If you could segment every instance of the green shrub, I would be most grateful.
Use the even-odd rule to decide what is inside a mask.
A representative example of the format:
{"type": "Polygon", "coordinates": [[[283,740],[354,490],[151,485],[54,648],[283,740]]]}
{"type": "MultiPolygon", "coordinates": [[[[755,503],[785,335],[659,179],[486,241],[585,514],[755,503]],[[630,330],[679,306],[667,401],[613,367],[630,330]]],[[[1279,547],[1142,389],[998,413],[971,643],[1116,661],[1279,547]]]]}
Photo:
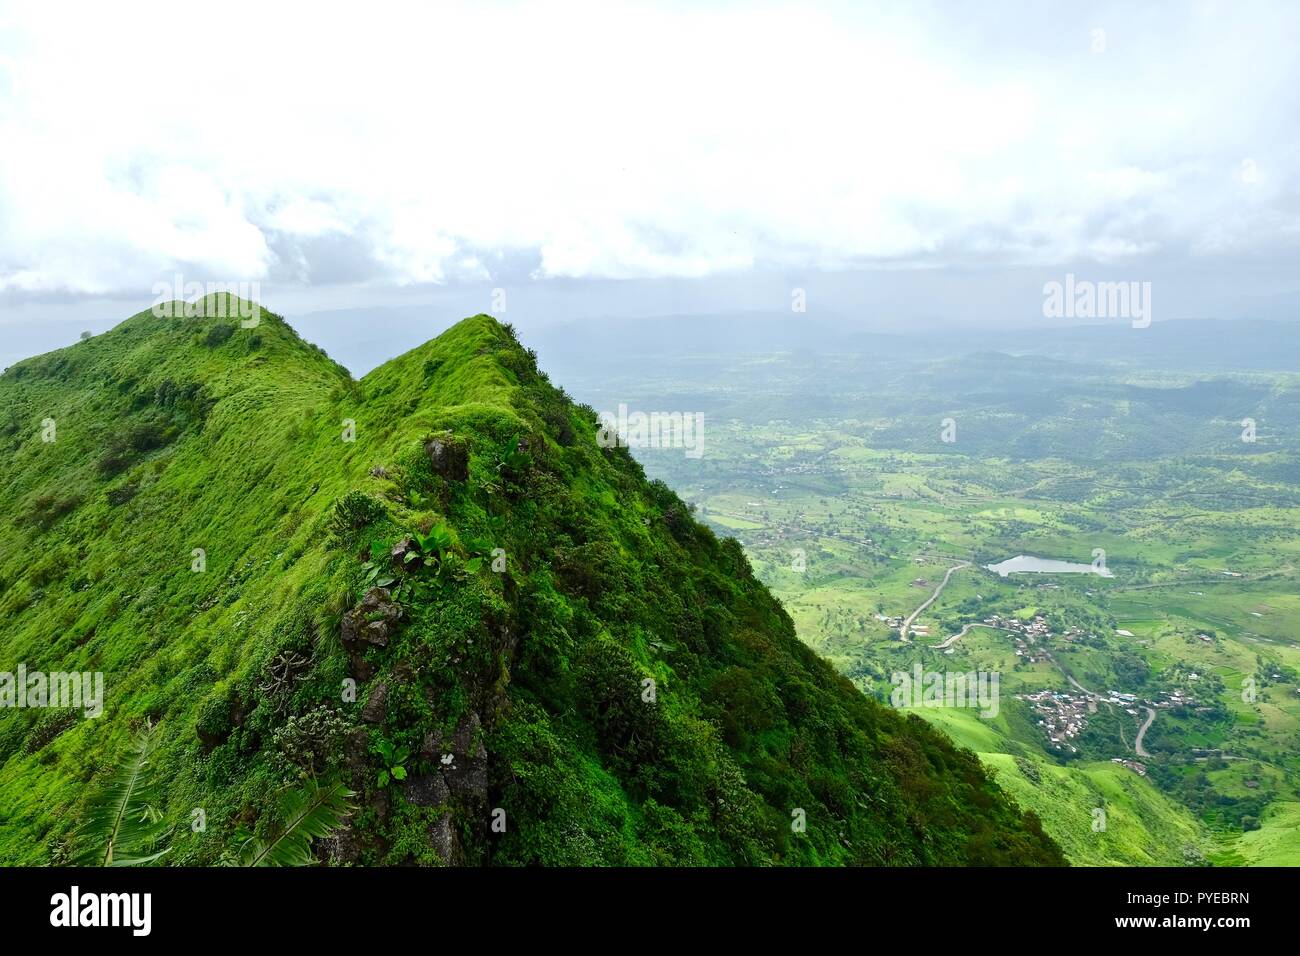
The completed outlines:
{"type": "Polygon", "coordinates": [[[300,715],[291,716],[282,727],[275,729],[272,738],[282,772],[288,777],[301,777],[323,773],[337,766],[341,760],[347,736],[353,725],[338,711],[326,704],[300,715]]]}
{"type": "Polygon", "coordinates": [[[80,497],[75,495],[63,497],[53,494],[43,494],[32,500],[30,521],[42,530],[48,529],[60,519],[75,509],[81,502],[80,497]]]}
{"type": "Polygon", "coordinates": [[[232,703],[227,695],[221,694],[210,698],[201,705],[196,722],[196,734],[207,748],[217,746],[228,738],[233,728],[232,717],[232,703]]]}
{"type": "Polygon", "coordinates": [[[96,467],[103,476],[110,477],[118,474],[125,470],[130,464],[130,458],[124,443],[119,439],[115,439],[97,460],[96,467]]]}
{"type": "Polygon", "coordinates": [[[117,507],[127,503],[135,497],[139,490],[138,486],[133,482],[129,482],[110,489],[105,492],[105,498],[111,506],[117,507]]]}
{"type": "Polygon", "coordinates": [[[207,334],[204,340],[205,344],[210,347],[216,347],[223,344],[233,336],[235,328],[232,324],[222,323],[213,326],[207,334]]]}
{"type": "Polygon", "coordinates": [[[128,447],[138,452],[145,452],[159,448],[168,443],[173,436],[172,430],[158,420],[151,420],[132,426],[126,434],[125,441],[128,447]]]}
{"type": "Polygon", "coordinates": [[[347,493],[336,502],[330,519],[329,530],[336,540],[347,540],[357,531],[385,516],[386,512],[382,503],[371,496],[359,491],[353,491],[347,493]]]}
{"type": "Polygon", "coordinates": [[[653,761],[664,739],[662,714],[658,704],[643,699],[643,673],[629,654],[610,639],[598,639],[590,642],[580,650],[575,668],[581,709],[594,728],[598,745],[613,765],[629,775],[635,774],[643,764],[653,761]]]}

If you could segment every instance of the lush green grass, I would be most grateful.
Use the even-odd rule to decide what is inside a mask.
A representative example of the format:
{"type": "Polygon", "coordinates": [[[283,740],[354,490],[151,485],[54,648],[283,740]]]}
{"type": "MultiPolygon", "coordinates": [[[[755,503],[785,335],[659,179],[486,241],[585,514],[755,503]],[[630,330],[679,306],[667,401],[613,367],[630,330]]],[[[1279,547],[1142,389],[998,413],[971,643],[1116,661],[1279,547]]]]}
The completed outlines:
{"type": "Polygon", "coordinates": [[[1220,865],[1300,866],[1300,802],[1273,803],[1266,812],[1259,829],[1247,832],[1225,840],[1222,849],[1210,854],[1213,862],[1220,865]]]}
{"type": "Polygon", "coordinates": [[[1035,810],[1073,863],[1084,865],[1115,866],[1174,866],[1203,862],[1201,849],[1206,840],[1204,830],[1188,812],[1130,769],[1111,763],[1093,763],[1063,767],[1044,761],[1025,762],[1003,753],[981,753],[981,759],[996,770],[996,778],[1022,806],[1035,810]],[[1094,817],[1093,809],[1102,808],[1105,818],[1094,817]]]}
{"type": "Polygon", "coordinates": [[[551,385],[508,328],[479,315],[356,381],[272,314],[250,331],[216,319],[159,319],[143,313],[98,338],[18,364],[0,377],[2,478],[9,495],[0,532],[0,670],[103,671],[108,685],[106,715],[86,720],[45,709],[0,712],[0,862],[41,864],[68,860],[85,810],[141,722],[156,721],[163,819],[174,828],[167,863],[211,864],[228,855],[246,830],[267,837],[279,828],[277,794],[303,772],[343,777],[356,793],[354,816],[323,852],[336,862],[552,864],[869,864],[1060,863],[1058,848],[985,775],[977,761],[924,724],[870,701],[798,640],[789,617],[753,575],[741,548],[699,525],[665,484],[649,482],[629,453],[597,445],[594,415],[551,385]],[[341,622],[367,589],[367,562],[399,592],[402,619],[383,647],[344,647],[341,622]],[[417,533],[435,552],[388,567],[390,548],[417,533]],[[302,727],[325,714],[335,728],[314,738],[302,727]],[[504,551],[505,571],[483,563],[491,547],[504,551]],[[57,422],[57,440],[41,441],[43,419],[57,422]],[[206,568],[193,570],[194,549],[204,549],[206,568]]]}

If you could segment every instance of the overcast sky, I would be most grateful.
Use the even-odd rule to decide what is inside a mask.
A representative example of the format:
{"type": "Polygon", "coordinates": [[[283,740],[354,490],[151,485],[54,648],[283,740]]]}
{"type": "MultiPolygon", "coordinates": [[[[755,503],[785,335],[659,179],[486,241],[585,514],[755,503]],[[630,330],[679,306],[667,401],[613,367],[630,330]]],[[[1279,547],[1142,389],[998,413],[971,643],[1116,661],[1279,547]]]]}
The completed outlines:
{"type": "Polygon", "coordinates": [[[673,311],[782,308],[792,284],[828,290],[808,305],[855,318],[886,301],[891,318],[1030,321],[1040,306],[1042,283],[1066,271],[1165,282],[1163,316],[1251,313],[1250,301],[1295,306],[1300,270],[1300,4],[1258,2],[789,4],[384,4],[120,4],[0,3],[0,362],[52,346],[81,325],[97,330],[149,305],[157,281],[259,281],[267,306],[290,315],[376,303],[471,305],[503,286],[538,319],[673,311]]]}

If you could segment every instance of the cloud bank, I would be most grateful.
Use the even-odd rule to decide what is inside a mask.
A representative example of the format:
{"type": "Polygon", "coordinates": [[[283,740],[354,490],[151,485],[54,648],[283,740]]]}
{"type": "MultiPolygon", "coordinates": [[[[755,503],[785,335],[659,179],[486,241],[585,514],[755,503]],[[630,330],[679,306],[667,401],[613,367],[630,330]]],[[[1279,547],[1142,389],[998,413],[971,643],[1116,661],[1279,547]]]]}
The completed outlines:
{"type": "Polygon", "coordinates": [[[177,270],[197,279],[390,286],[493,279],[519,263],[537,279],[688,278],[782,269],[1047,266],[1084,260],[1111,267],[1152,260],[1293,263],[1300,248],[1300,7],[1267,3],[1100,5],[783,5],[578,3],[487,5],[230,3],[200,12],[168,3],[82,6],[73,14],[50,3],[0,5],[0,296],[32,298],[146,293],[177,270]]]}

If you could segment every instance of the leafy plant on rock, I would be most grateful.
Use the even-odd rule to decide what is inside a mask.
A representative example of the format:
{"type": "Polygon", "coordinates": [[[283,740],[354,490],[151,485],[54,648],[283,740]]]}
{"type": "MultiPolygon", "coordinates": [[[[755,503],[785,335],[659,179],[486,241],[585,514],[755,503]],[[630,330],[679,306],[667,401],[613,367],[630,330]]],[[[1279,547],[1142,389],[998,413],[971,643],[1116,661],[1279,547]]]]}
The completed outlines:
{"type": "Polygon", "coordinates": [[[382,765],[377,778],[378,787],[385,788],[392,780],[401,781],[406,780],[407,774],[405,764],[411,755],[410,747],[402,745],[394,745],[389,741],[381,739],[374,745],[374,752],[380,757],[382,765]]]}

